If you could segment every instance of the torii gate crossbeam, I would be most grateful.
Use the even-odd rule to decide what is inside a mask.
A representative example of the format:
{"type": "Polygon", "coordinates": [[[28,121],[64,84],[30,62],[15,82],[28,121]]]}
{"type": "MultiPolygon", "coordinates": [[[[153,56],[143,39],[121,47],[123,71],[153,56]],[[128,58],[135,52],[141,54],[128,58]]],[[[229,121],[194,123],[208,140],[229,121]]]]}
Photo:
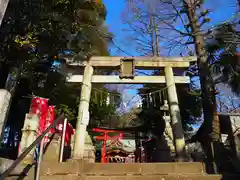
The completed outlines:
{"type": "MultiPolygon", "coordinates": [[[[86,130],[89,122],[89,105],[91,93],[92,81],[106,83],[111,82],[112,83],[126,83],[137,82],[140,76],[131,76],[122,78],[120,74],[119,78],[114,77],[114,78],[106,76],[100,79],[95,76],[93,76],[94,68],[111,68],[113,69],[117,67],[121,69],[121,75],[124,70],[124,66],[125,60],[132,60],[132,67],[140,69],[155,69],[164,68],[165,77],[164,75],[164,82],[168,88],[167,87],[169,105],[172,124],[173,133],[174,137],[176,154],[179,161],[183,160],[185,156],[185,143],[183,131],[181,121],[180,111],[178,103],[178,99],[176,89],[176,83],[182,83],[180,82],[176,82],[177,80],[173,73],[173,68],[186,68],[190,66],[190,62],[196,61],[197,57],[176,57],[178,58],[170,57],[171,58],[163,57],[122,57],[93,57],[88,60],[78,63],[67,62],[69,66],[77,66],[84,67],[84,75],[80,77],[80,81],[77,82],[82,82],[82,85],[80,101],[78,118],[76,128],[76,133],[74,149],[73,154],[73,159],[83,159],[84,153],[84,144],[85,136],[87,132],[86,130]],[[111,81],[108,79],[112,79],[111,81]]],[[[148,76],[150,77],[144,79],[141,83],[148,83],[152,80],[153,76],[148,76]]],[[[125,72],[129,75],[128,71],[125,72]]]]}

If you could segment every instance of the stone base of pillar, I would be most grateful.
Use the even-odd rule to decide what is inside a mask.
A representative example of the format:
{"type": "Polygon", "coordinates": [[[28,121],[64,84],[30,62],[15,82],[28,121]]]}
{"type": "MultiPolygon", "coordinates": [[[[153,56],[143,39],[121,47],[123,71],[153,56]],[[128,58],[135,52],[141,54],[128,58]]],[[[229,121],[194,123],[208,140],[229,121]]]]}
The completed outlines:
{"type": "MultiPolygon", "coordinates": [[[[95,163],[95,151],[96,151],[94,146],[92,142],[92,140],[89,134],[88,135],[88,131],[87,133],[86,131],[85,142],[84,149],[85,147],[84,154],[84,158],[83,156],[84,160],[83,158],[84,163],[95,163]]],[[[74,134],[71,139],[71,147],[73,151],[74,146],[75,138],[74,134]]]]}
{"type": "Polygon", "coordinates": [[[95,163],[95,146],[94,148],[92,140],[89,134],[87,133],[89,132],[86,132],[85,141],[85,145],[84,156],[84,160],[89,163],[95,163]]]}
{"type": "Polygon", "coordinates": [[[89,147],[85,147],[84,154],[84,161],[88,163],[95,163],[95,150],[94,146],[87,146],[89,147]]]}

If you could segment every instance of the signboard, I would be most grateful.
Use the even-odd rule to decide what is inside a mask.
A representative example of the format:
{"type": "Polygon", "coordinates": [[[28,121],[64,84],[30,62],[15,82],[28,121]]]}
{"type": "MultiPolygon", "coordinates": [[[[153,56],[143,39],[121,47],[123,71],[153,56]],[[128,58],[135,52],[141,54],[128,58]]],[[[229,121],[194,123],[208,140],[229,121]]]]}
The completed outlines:
{"type": "Polygon", "coordinates": [[[89,124],[90,114],[89,116],[89,111],[88,110],[84,110],[82,113],[82,119],[81,124],[88,125],[89,124]]]}
{"type": "Polygon", "coordinates": [[[120,76],[121,80],[123,78],[129,78],[133,79],[135,75],[135,63],[133,58],[123,58],[125,59],[121,59],[120,70],[120,76]]]}

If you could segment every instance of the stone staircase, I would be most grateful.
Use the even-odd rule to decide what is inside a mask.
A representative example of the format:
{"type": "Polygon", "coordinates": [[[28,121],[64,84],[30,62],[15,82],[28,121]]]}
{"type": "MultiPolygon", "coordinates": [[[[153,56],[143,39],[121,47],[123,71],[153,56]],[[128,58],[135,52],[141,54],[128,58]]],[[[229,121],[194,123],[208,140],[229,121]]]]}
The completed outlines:
{"type": "MultiPolygon", "coordinates": [[[[239,180],[240,176],[238,177],[234,176],[210,175],[205,174],[204,167],[202,163],[160,163],[138,164],[102,164],[98,163],[88,164],[77,161],[70,161],[65,163],[47,162],[43,162],[41,168],[40,176],[40,180],[229,180],[239,180]]],[[[34,174],[33,167],[29,172],[27,176],[23,177],[16,176],[8,177],[7,180],[23,179],[26,180],[33,180],[34,174]]]]}

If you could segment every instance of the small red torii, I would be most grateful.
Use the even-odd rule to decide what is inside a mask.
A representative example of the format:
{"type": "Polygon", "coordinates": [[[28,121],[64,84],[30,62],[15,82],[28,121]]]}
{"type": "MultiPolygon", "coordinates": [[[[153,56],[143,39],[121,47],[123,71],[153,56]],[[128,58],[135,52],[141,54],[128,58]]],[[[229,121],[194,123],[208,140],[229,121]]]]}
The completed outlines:
{"type": "Polygon", "coordinates": [[[109,140],[117,140],[122,138],[123,136],[123,132],[116,130],[110,130],[99,128],[93,128],[92,131],[96,132],[105,133],[102,135],[94,137],[96,138],[94,139],[103,141],[103,145],[101,153],[101,161],[102,163],[106,163],[107,162],[106,157],[106,144],[107,146],[106,141],[109,140]],[[117,136],[111,137],[106,134],[110,133],[114,133],[112,132],[120,133],[119,136],[117,136]]]}

